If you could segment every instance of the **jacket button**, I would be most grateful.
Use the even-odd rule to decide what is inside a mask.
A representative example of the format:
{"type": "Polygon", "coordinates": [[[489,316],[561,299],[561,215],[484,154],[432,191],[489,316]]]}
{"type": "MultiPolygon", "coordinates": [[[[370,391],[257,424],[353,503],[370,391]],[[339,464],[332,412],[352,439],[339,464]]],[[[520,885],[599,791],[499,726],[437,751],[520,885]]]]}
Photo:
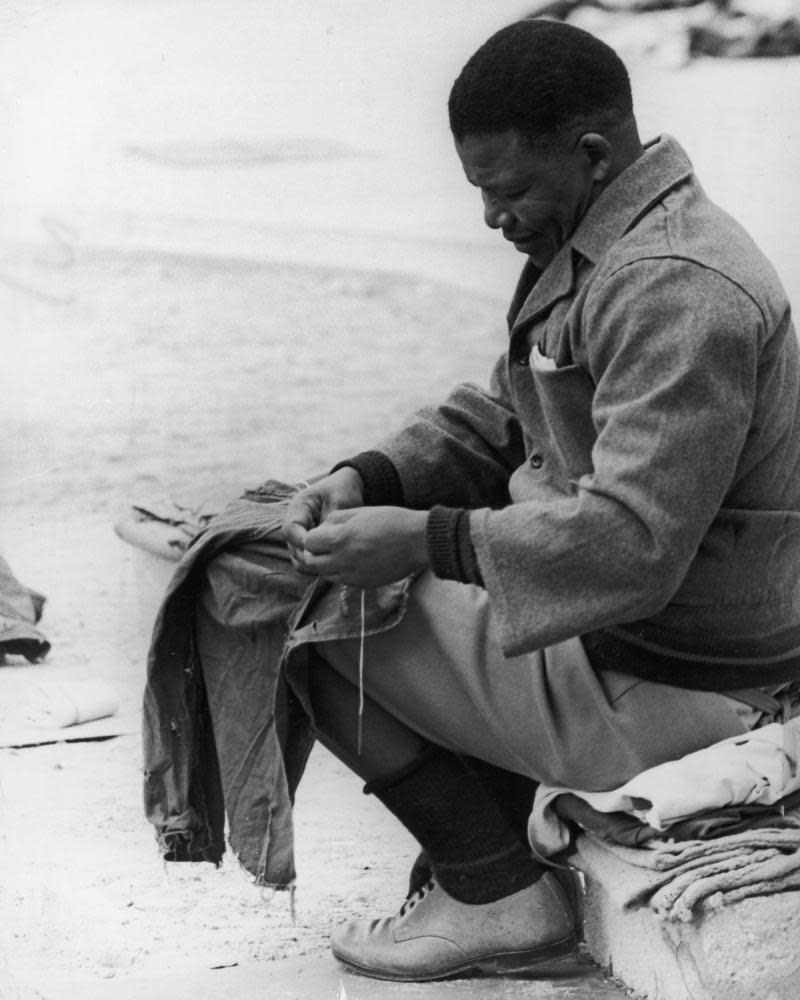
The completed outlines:
{"type": "Polygon", "coordinates": [[[531,455],[529,462],[530,466],[534,469],[539,469],[543,466],[544,462],[543,456],[539,453],[535,453],[531,455]]]}
{"type": "Polygon", "coordinates": [[[515,360],[518,365],[525,367],[529,367],[530,363],[528,355],[519,355],[515,360]]]}

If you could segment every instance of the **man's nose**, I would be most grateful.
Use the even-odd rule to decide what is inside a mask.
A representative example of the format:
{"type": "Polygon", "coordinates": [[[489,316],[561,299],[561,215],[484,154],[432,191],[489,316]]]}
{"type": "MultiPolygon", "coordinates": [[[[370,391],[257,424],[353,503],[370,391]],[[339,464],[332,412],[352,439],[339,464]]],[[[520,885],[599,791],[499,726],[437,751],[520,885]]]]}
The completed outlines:
{"type": "Polygon", "coordinates": [[[512,218],[510,211],[504,206],[496,198],[486,192],[482,193],[484,209],[484,218],[486,225],[493,229],[508,228],[512,218]]]}

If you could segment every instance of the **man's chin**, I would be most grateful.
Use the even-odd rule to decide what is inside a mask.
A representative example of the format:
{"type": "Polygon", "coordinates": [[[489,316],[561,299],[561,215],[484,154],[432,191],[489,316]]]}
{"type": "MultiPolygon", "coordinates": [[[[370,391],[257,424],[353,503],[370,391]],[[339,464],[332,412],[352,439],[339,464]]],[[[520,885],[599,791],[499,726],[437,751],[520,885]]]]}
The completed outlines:
{"type": "Polygon", "coordinates": [[[512,241],[515,249],[520,253],[524,254],[532,259],[539,258],[547,255],[543,251],[542,240],[535,238],[518,241],[512,241]]]}
{"type": "Polygon", "coordinates": [[[542,253],[541,248],[519,246],[515,245],[515,249],[520,253],[525,255],[540,271],[544,271],[553,258],[551,254],[542,253]]]}
{"type": "Polygon", "coordinates": [[[541,240],[530,240],[513,244],[515,249],[520,253],[526,255],[538,269],[543,271],[549,264],[555,255],[548,247],[543,247],[541,240]]]}

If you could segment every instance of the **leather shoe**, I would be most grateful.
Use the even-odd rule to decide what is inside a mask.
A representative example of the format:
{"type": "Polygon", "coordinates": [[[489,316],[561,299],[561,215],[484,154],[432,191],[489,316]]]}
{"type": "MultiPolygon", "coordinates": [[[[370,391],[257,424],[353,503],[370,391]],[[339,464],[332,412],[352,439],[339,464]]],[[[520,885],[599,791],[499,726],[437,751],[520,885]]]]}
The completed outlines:
{"type": "Polygon", "coordinates": [[[408,898],[396,915],[378,920],[353,920],[334,930],[331,939],[332,953],[344,965],[355,972],[375,978],[396,981],[426,981],[468,974],[497,975],[532,971],[538,963],[569,953],[577,947],[573,916],[563,890],[553,875],[547,872],[531,886],[491,903],[469,904],[454,900],[433,878],[408,898]]]}

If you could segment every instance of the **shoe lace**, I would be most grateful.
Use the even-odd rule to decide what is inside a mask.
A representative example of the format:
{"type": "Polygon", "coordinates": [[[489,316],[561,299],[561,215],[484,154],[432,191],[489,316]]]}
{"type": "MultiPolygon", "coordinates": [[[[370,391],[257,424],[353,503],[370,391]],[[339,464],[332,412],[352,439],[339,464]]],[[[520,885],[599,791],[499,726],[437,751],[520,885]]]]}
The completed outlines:
{"type": "Polygon", "coordinates": [[[415,907],[418,902],[422,900],[426,894],[434,889],[437,883],[432,879],[429,880],[408,896],[400,908],[399,915],[401,916],[415,907]]]}

